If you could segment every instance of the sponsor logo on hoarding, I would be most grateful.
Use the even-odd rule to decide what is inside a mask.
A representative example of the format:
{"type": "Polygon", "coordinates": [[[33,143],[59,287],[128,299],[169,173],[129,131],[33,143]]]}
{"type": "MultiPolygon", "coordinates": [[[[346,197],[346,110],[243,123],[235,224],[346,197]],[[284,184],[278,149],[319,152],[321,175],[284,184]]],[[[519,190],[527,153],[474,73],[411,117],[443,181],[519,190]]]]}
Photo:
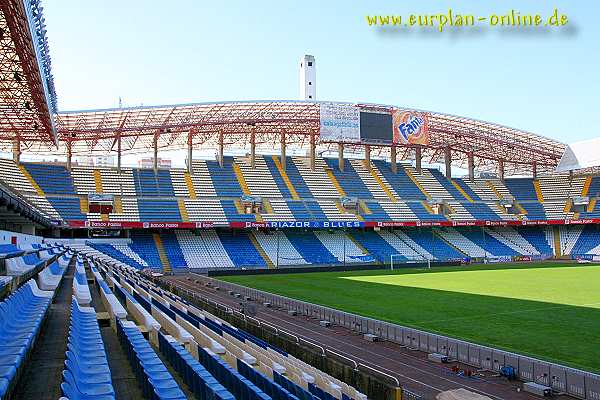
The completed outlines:
{"type": "Polygon", "coordinates": [[[393,115],[393,127],[394,143],[401,144],[418,144],[425,145],[429,144],[428,120],[426,115],[424,114],[411,111],[406,111],[396,110],[393,115]]]}
{"type": "Polygon", "coordinates": [[[358,221],[272,221],[268,222],[246,222],[244,226],[247,228],[261,227],[280,228],[357,228],[362,226],[362,223],[358,221]]]}

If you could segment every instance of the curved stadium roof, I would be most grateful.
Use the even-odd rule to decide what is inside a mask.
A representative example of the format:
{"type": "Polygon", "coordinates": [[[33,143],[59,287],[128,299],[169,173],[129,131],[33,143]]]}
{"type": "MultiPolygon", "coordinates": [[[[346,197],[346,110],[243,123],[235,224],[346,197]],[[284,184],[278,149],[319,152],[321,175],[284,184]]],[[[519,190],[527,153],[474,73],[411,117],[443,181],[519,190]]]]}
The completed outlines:
{"type": "MultiPolygon", "coordinates": [[[[319,142],[319,103],[299,101],[240,101],[173,105],[66,112],[56,113],[56,97],[50,63],[44,20],[39,0],[5,0],[0,3],[0,150],[9,150],[15,140],[19,140],[23,150],[43,154],[66,153],[69,146],[74,154],[104,153],[116,150],[116,138],[120,136],[123,152],[146,152],[153,147],[156,139],[159,149],[178,149],[186,147],[190,138],[194,148],[216,148],[220,132],[228,148],[246,148],[254,131],[258,149],[272,150],[279,146],[282,131],[286,133],[286,143],[298,147],[308,146],[311,134],[315,134],[319,151],[333,149],[334,144],[319,142]]],[[[507,174],[530,173],[535,163],[538,172],[553,172],[565,149],[565,145],[552,139],[497,124],[436,112],[422,111],[429,116],[430,145],[423,149],[424,160],[430,163],[443,162],[445,149],[451,148],[454,166],[466,167],[469,152],[475,156],[475,168],[480,171],[494,171],[502,159],[507,174]]],[[[414,151],[411,147],[399,146],[399,160],[412,159],[414,151]]],[[[365,107],[390,110],[404,107],[356,104],[365,107]]],[[[390,147],[373,147],[375,154],[386,156],[390,147]]],[[[346,145],[349,152],[362,153],[361,145],[346,145]]]]}
{"type": "MultiPolygon", "coordinates": [[[[217,144],[219,133],[223,133],[225,143],[231,148],[246,148],[252,131],[256,133],[257,147],[271,150],[279,144],[282,130],[286,133],[286,143],[301,146],[308,146],[310,134],[315,132],[320,149],[324,150],[330,148],[332,144],[318,142],[319,123],[319,102],[284,101],[249,101],[206,103],[66,112],[57,114],[55,118],[59,139],[63,143],[71,141],[73,153],[104,152],[114,150],[116,136],[121,135],[124,151],[145,151],[153,146],[154,137],[158,134],[158,147],[164,149],[185,148],[190,130],[194,148],[214,148],[217,144]]],[[[422,111],[429,116],[430,144],[424,150],[424,159],[429,163],[442,162],[446,147],[453,151],[453,165],[467,167],[467,153],[474,153],[477,170],[494,170],[499,160],[503,160],[507,173],[529,173],[535,162],[538,172],[553,172],[566,146],[555,140],[524,131],[488,122],[436,112],[422,111]]],[[[399,145],[399,159],[411,159],[413,148],[399,145]]],[[[360,104],[360,106],[385,110],[393,110],[399,107],[360,104]]],[[[376,149],[382,155],[386,155],[390,148],[383,146],[376,149]]],[[[345,145],[360,153],[360,145],[345,145]]]]}

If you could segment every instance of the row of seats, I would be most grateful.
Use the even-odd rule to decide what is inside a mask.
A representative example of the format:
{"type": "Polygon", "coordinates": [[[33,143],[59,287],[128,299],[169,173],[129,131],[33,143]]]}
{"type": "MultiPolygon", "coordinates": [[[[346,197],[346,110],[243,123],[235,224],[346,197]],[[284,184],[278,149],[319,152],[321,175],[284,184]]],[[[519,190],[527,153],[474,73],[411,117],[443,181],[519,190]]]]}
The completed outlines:
{"type": "Polygon", "coordinates": [[[112,383],[111,373],[95,310],[90,307],[82,307],[74,295],[71,302],[71,311],[70,324],[63,380],[61,387],[65,399],[71,400],[86,399],[95,399],[110,400],[115,399],[115,393],[112,383]]]}
{"type": "MultiPolygon", "coordinates": [[[[223,167],[214,161],[194,161],[193,170],[202,176],[190,178],[184,170],[126,169],[120,176],[111,168],[75,168],[71,173],[62,165],[25,163],[22,171],[13,163],[10,168],[2,168],[8,176],[4,180],[18,189],[25,188],[24,195],[41,208],[49,207],[54,214],[65,220],[96,219],[99,215],[87,215],[80,200],[89,193],[99,192],[138,197],[136,213],[120,216],[119,220],[162,221],[184,221],[176,200],[167,197],[185,197],[187,201],[196,200],[196,196],[214,196],[222,198],[218,216],[224,213],[229,221],[249,221],[255,219],[252,215],[238,214],[232,198],[239,198],[246,192],[267,198],[280,198],[292,201],[315,199],[338,198],[343,194],[364,199],[390,200],[419,201],[434,198],[466,204],[473,202],[488,205],[468,209],[473,218],[494,220],[501,218],[494,203],[501,199],[515,199],[531,203],[550,198],[564,202],[570,197],[582,195],[597,196],[600,177],[593,177],[587,185],[585,177],[570,178],[566,175],[557,175],[534,180],[530,178],[508,178],[504,181],[477,179],[473,182],[463,179],[448,179],[437,169],[425,169],[418,173],[411,167],[400,164],[395,174],[388,163],[379,159],[367,164],[362,160],[345,160],[343,172],[339,167],[337,158],[318,159],[316,172],[306,167],[306,160],[288,157],[285,172],[272,156],[263,156],[256,165],[259,170],[249,170],[246,158],[225,157],[223,167]],[[332,176],[340,190],[335,188],[327,173],[332,176]],[[49,200],[39,204],[40,194],[49,200]],[[34,182],[27,184],[21,185],[30,179],[34,182]]],[[[318,210],[308,212],[302,209],[296,210],[300,220],[308,214],[317,219],[324,218],[318,210]]],[[[290,208],[296,208],[297,204],[291,203],[290,208]]],[[[1,160],[7,165],[13,161],[1,160]]]]}
{"type": "MultiPolygon", "coordinates": [[[[129,267],[115,264],[108,267],[112,272],[112,276],[134,293],[152,306],[152,312],[155,317],[169,320],[169,326],[163,323],[162,328],[168,331],[169,335],[158,335],[158,340],[163,348],[176,340],[185,346],[174,344],[178,349],[168,349],[167,360],[180,359],[173,351],[189,361],[187,354],[191,355],[236,398],[249,399],[269,399],[262,389],[236,371],[240,359],[254,368],[262,371],[268,379],[275,379],[274,371],[285,376],[289,380],[308,392],[311,383],[338,399],[364,399],[363,395],[347,385],[324,374],[310,366],[301,362],[290,355],[204,311],[197,309],[181,298],[156,286],[129,267]],[[176,336],[181,335],[173,325],[190,333],[193,339],[182,340],[176,336]],[[155,307],[162,313],[162,318],[155,311],[155,307]]],[[[187,366],[174,364],[176,369],[182,368],[189,371],[187,366]]],[[[287,384],[289,393],[291,384],[287,384]]]]}
{"type": "Polygon", "coordinates": [[[53,291],[43,291],[39,289],[34,279],[30,280],[6,299],[0,303],[0,398],[8,398],[13,389],[19,375],[22,371],[24,362],[28,357],[39,335],[40,330],[54,295],[53,291]]]}
{"type": "Polygon", "coordinates": [[[127,354],[128,360],[142,388],[142,391],[145,397],[152,400],[182,400],[187,398],[175,380],[137,326],[132,321],[116,320],[117,332],[121,345],[127,354]]]}
{"type": "MultiPolygon", "coordinates": [[[[541,255],[552,256],[551,241],[547,240],[544,227],[494,228],[456,228],[382,230],[378,232],[357,230],[342,232],[315,231],[311,232],[292,230],[273,232],[220,231],[208,230],[195,234],[187,231],[179,231],[175,234],[169,233],[159,235],[172,268],[193,268],[206,269],[229,268],[266,268],[272,265],[339,265],[345,262],[363,262],[374,259],[387,263],[394,254],[397,261],[416,260],[455,260],[469,257],[530,255],[535,256],[541,255]]],[[[162,264],[155,242],[151,234],[133,233],[130,242],[125,241],[117,246],[88,240],[87,245],[109,256],[137,269],[152,268],[161,270],[162,264]]]]}

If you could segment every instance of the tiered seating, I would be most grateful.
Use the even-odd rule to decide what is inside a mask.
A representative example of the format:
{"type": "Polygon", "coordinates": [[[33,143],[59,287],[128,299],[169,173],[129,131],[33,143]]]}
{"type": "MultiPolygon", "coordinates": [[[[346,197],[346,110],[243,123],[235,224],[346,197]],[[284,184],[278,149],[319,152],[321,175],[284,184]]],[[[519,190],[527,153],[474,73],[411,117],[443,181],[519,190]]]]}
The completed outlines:
{"type": "Polygon", "coordinates": [[[344,262],[344,254],[345,256],[345,262],[360,262],[364,256],[367,256],[353,241],[348,238],[345,232],[315,231],[314,234],[333,256],[340,262],[344,262]]]}
{"type": "Polygon", "coordinates": [[[274,265],[294,265],[307,264],[307,262],[283,232],[278,231],[268,234],[260,231],[256,231],[254,236],[261,247],[274,265]]]}
{"type": "Polygon", "coordinates": [[[233,157],[224,157],[223,167],[219,166],[218,162],[214,161],[206,161],[205,163],[211,178],[217,196],[224,197],[234,197],[238,198],[242,196],[243,192],[233,170],[233,157]]]}
{"type": "Polygon", "coordinates": [[[498,241],[512,249],[519,254],[524,255],[540,255],[540,252],[530,243],[526,240],[513,229],[508,227],[499,227],[497,228],[490,228],[485,230],[487,234],[488,234],[498,241]]]}
{"type": "Polygon", "coordinates": [[[455,229],[453,228],[446,228],[438,231],[439,235],[447,242],[467,255],[471,257],[482,258],[490,254],[487,251],[477,244],[473,242],[464,236],[455,229]]]}
{"type": "Polygon", "coordinates": [[[38,336],[48,309],[52,301],[54,292],[40,290],[33,279],[29,281],[6,299],[0,303],[0,398],[9,398],[13,389],[38,336]]]}
{"type": "Polygon", "coordinates": [[[285,235],[293,246],[294,246],[303,259],[312,264],[335,264],[339,262],[337,258],[322,244],[312,232],[304,232],[302,233],[294,231],[286,231],[285,235]]]}
{"type": "Polygon", "coordinates": [[[559,226],[560,249],[560,253],[564,255],[568,255],[572,253],[572,251],[579,239],[583,231],[583,226],[559,226]]]}
{"type": "Polygon", "coordinates": [[[49,164],[42,164],[24,163],[22,164],[41,189],[47,194],[76,194],[75,189],[71,175],[67,169],[63,165],[49,164]]]}
{"type": "Polygon", "coordinates": [[[264,268],[267,266],[265,261],[260,254],[254,245],[246,232],[238,232],[234,234],[230,232],[219,232],[218,236],[229,257],[235,266],[241,268],[264,268]]]}
{"type": "Polygon", "coordinates": [[[550,229],[535,227],[520,227],[518,233],[518,235],[522,236],[528,242],[542,255],[550,256],[554,254],[552,246],[553,240],[548,241],[548,236],[545,231],[552,233],[550,229]]]}
{"type": "Polygon", "coordinates": [[[38,275],[38,285],[41,290],[56,290],[58,287],[66,270],[66,267],[61,267],[57,261],[55,261],[41,271],[38,275]]]}
{"type": "Polygon", "coordinates": [[[5,258],[5,262],[6,270],[7,275],[15,276],[19,276],[23,275],[36,268],[45,264],[45,261],[40,259],[38,255],[34,252],[26,254],[19,257],[15,257],[5,258]]]}
{"type": "Polygon", "coordinates": [[[600,176],[594,176],[589,187],[587,194],[587,196],[592,197],[600,197],[600,176]]]}
{"type": "Polygon", "coordinates": [[[139,233],[136,232],[131,234],[132,243],[128,246],[143,259],[147,263],[149,267],[153,268],[157,268],[162,270],[162,263],[152,234],[143,232],[139,233]]]}
{"type": "Polygon", "coordinates": [[[373,194],[369,190],[350,162],[350,160],[345,160],[343,172],[340,170],[337,158],[324,158],[326,164],[330,167],[333,174],[344,191],[347,196],[359,198],[366,198],[368,199],[373,198],[373,194]]]}
{"type": "MultiPolygon", "coordinates": [[[[374,257],[380,262],[389,264],[391,255],[398,254],[398,251],[381,237],[377,232],[371,231],[358,231],[354,230],[349,233],[359,243],[374,257]]],[[[400,257],[396,260],[406,260],[406,257],[400,257]]]]}
{"type": "Polygon", "coordinates": [[[125,254],[120,250],[109,244],[105,243],[99,243],[91,241],[87,241],[86,244],[92,248],[105,254],[115,259],[135,268],[142,269],[146,268],[149,265],[140,263],[139,261],[125,254]]]}
{"type": "MultiPolygon", "coordinates": [[[[463,194],[454,186],[451,180],[442,174],[439,170],[435,169],[429,169],[430,173],[445,190],[456,200],[461,202],[467,200],[463,194]]],[[[427,186],[426,189],[427,191],[427,186]]]]}
{"type": "Polygon", "coordinates": [[[588,254],[600,255],[600,230],[598,226],[592,225],[586,225],[583,229],[572,249],[569,253],[574,256],[588,254]]]}
{"type": "Polygon", "coordinates": [[[203,198],[201,199],[186,199],[184,200],[189,219],[192,222],[212,221],[216,224],[226,224],[228,221],[220,201],[215,198],[203,198]]]}
{"type": "Polygon", "coordinates": [[[127,353],[129,362],[136,375],[138,380],[141,384],[143,393],[146,398],[167,399],[186,399],[185,394],[181,390],[176,382],[136,325],[133,322],[117,320],[117,331],[121,345],[127,353]]]}
{"type": "Polygon", "coordinates": [[[327,220],[344,221],[357,221],[357,215],[348,212],[344,212],[344,211],[340,209],[335,201],[327,200],[318,200],[316,201],[306,201],[305,204],[310,210],[312,214],[316,216],[321,216],[318,212],[319,208],[327,220]]]}
{"type": "Polygon", "coordinates": [[[422,192],[409,177],[402,165],[398,165],[397,172],[396,174],[393,173],[390,166],[387,162],[380,160],[375,160],[371,162],[378,170],[380,174],[384,177],[386,181],[400,198],[405,199],[425,200],[426,196],[422,192]]]}
{"type": "Polygon", "coordinates": [[[81,211],[80,203],[80,199],[75,197],[47,197],[48,200],[52,206],[58,213],[62,219],[67,220],[76,220],[80,221],[86,219],[86,217],[81,211]]]}
{"type": "Polygon", "coordinates": [[[200,235],[205,245],[207,250],[211,256],[216,268],[234,268],[235,266],[232,260],[229,256],[228,252],[225,248],[223,243],[220,239],[218,234],[213,230],[208,230],[206,231],[201,231],[200,235]]]}
{"type": "MultiPolygon", "coordinates": [[[[476,181],[471,182],[461,178],[455,178],[451,180],[461,188],[472,201],[482,201],[482,197],[479,196],[471,186],[468,186],[476,181]]],[[[488,193],[490,194],[484,198],[487,200],[496,200],[496,196],[492,193],[488,193]]],[[[490,191],[488,187],[486,190],[483,186],[477,186],[481,190],[485,190],[486,194],[490,191]]]]}
{"type": "Polygon", "coordinates": [[[422,168],[420,175],[415,168],[411,166],[404,167],[411,172],[431,198],[435,199],[448,200],[454,200],[454,198],[436,178],[433,174],[440,171],[433,169],[422,168]]]}
{"type": "Polygon", "coordinates": [[[167,257],[172,268],[184,268],[188,266],[176,236],[174,232],[165,232],[160,235],[163,246],[167,257]]]}
{"type": "Polygon", "coordinates": [[[137,198],[140,220],[145,222],[160,221],[168,221],[179,222],[183,220],[180,214],[178,204],[176,200],[161,200],[145,198],[137,198]]]}
{"type": "MultiPolygon", "coordinates": [[[[313,197],[309,189],[297,168],[291,157],[286,157],[286,164],[285,173],[299,198],[303,198],[304,199],[313,197]]],[[[292,198],[292,194],[287,186],[281,173],[276,164],[275,158],[276,156],[264,156],[264,160],[276,184],[284,198],[292,198]]]]}
{"type": "Polygon", "coordinates": [[[509,189],[510,193],[518,200],[533,201],[537,201],[537,197],[536,192],[534,185],[533,180],[529,178],[509,178],[504,181],[505,186],[509,189]]]}
{"type": "Polygon", "coordinates": [[[367,188],[370,194],[376,199],[381,199],[390,200],[388,192],[395,198],[397,197],[393,189],[386,184],[385,179],[381,174],[377,174],[377,169],[373,167],[372,163],[367,164],[366,160],[351,159],[346,160],[346,165],[350,165],[367,188]],[[381,181],[381,185],[373,175],[373,171],[381,181]]]}
{"type": "Polygon", "coordinates": [[[252,214],[245,214],[239,213],[234,201],[235,200],[220,200],[220,203],[226,217],[229,222],[236,221],[256,221],[256,217],[252,214]]]}
{"type": "Polygon", "coordinates": [[[397,236],[411,248],[415,251],[422,257],[429,260],[438,259],[445,260],[443,259],[451,258],[456,252],[444,242],[442,241],[430,231],[428,236],[421,235],[419,230],[403,230],[397,229],[392,232],[397,236]],[[438,252],[434,252],[438,248],[447,252],[443,253],[438,252]]]}
{"type": "MultiPolygon", "coordinates": [[[[546,215],[544,207],[541,203],[537,202],[530,201],[528,202],[519,202],[520,206],[526,211],[526,215],[523,217],[529,220],[542,220],[546,219],[546,215]]],[[[534,194],[535,197],[535,191],[534,194]]]]}
{"type": "Polygon", "coordinates": [[[424,221],[447,221],[447,219],[444,215],[440,214],[433,214],[428,211],[425,206],[422,202],[411,201],[406,203],[413,213],[417,216],[419,220],[424,221]]]}
{"type": "Polygon", "coordinates": [[[501,216],[488,206],[487,204],[480,202],[474,203],[464,202],[460,204],[477,220],[486,220],[493,221],[502,219],[501,216]]]}
{"type": "Polygon", "coordinates": [[[574,177],[571,182],[567,174],[554,174],[550,176],[542,176],[538,178],[539,183],[542,195],[545,200],[552,199],[560,199],[562,200],[581,195],[582,190],[585,180],[582,176],[574,177]]]}
{"type": "Polygon", "coordinates": [[[190,268],[215,268],[217,267],[214,262],[212,256],[201,237],[196,235],[189,231],[176,231],[175,234],[186,264],[190,268]]]}
{"type": "Polygon", "coordinates": [[[466,238],[481,248],[485,250],[485,256],[493,256],[500,257],[504,256],[508,257],[519,255],[520,253],[489,234],[485,230],[479,229],[466,229],[461,231],[461,234],[466,238]]]}
{"type": "Polygon", "coordinates": [[[175,195],[170,174],[168,170],[157,170],[156,172],[152,169],[134,169],[132,170],[136,193],[139,197],[150,196],[158,196],[167,197],[175,195]]]}
{"type": "Polygon", "coordinates": [[[361,214],[365,221],[385,221],[390,220],[390,217],[378,202],[370,201],[363,201],[362,204],[369,210],[367,214],[365,209],[361,214]]]}
{"type": "Polygon", "coordinates": [[[398,235],[391,231],[383,230],[378,232],[379,235],[396,250],[396,254],[401,254],[408,260],[422,260],[428,258],[426,254],[419,253],[416,249],[412,247],[406,242],[398,235]]]}
{"type": "Polygon", "coordinates": [[[183,377],[184,381],[196,396],[196,397],[202,399],[229,400],[235,400],[235,397],[224,387],[197,360],[180,344],[171,336],[159,333],[159,348],[161,353],[165,355],[170,364],[173,365],[178,374],[183,377]]]}
{"type": "Polygon", "coordinates": [[[305,158],[292,157],[294,165],[298,171],[300,176],[308,187],[313,198],[327,198],[332,199],[339,198],[340,194],[332,183],[326,171],[329,167],[322,158],[316,158],[315,163],[315,169],[313,172],[310,168],[309,161],[305,158]]]}
{"type": "Polygon", "coordinates": [[[280,175],[273,173],[265,162],[264,157],[255,157],[255,167],[252,168],[248,158],[244,157],[236,157],[235,162],[239,167],[250,192],[250,194],[267,198],[292,198],[280,175]]]}
{"type": "Polygon", "coordinates": [[[407,203],[403,201],[391,202],[379,202],[379,205],[391,220],[396,221],[413,221],[417,219],[417,217],[415,214],[407,204],[407,203]]]}
{"type": "Polygon", "coordinates": [[[70,326],[65,364],[66,368],[63,372],[64,381],[61,385],[62,392],[68,399],[99,398],[106,400],[115,398],[115,393],[112,383],[111,374],[102,338],[94,309],[90,307],[81,307],[74,296],[71,303],[71,313],[70,326]]]}
{"type": "Polygon", "coordinates": [[[74,275],[73,280],[73,293],[79,305],[88,306],[91,302],[92,299],[88,284],[84,265],[82,260],[78,258],[76,262],[74,275]]]}
{"type": "Polygon", "coordinates": [[[158,333],[157,341],[161,350],[177,371],[183,371],[184,380],[195,393],[212,393],[216,391],[226,399],[230,399],[229,394],[223,391],[212,378],[217,379],[234,398],[263,400],[272,399],[314,399],[309,393],[318,393],[318,398],[331,400],[335,399],[366,400],[365,396],[346,384],[323,373],[264,341],[253,336],[202,310],[197,309],[174,294],[165,291],[138,275],[118,266],[112,266],[113,277],[128,285],[133,292],[145,293],[146,299],[151,299],[154,313],[154,306],[193,337],[184,347],[178,338],[158,333]],[[260,372],[260,376],[252,372],[260,372]]]}

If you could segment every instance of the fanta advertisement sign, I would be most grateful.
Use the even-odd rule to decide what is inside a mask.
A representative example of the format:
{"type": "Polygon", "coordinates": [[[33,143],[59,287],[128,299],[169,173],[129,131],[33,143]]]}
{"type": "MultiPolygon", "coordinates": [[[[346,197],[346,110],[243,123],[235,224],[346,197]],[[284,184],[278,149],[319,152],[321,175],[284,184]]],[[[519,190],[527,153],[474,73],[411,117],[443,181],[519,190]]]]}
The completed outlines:
{"type": "Polygon", "coordinates": [[[425,145],[429,144],[428,120],[427,115],[418,112],[397,110],[393,115],[393,125],[394,143],[399,144],[416,144],[425,145]]]}

